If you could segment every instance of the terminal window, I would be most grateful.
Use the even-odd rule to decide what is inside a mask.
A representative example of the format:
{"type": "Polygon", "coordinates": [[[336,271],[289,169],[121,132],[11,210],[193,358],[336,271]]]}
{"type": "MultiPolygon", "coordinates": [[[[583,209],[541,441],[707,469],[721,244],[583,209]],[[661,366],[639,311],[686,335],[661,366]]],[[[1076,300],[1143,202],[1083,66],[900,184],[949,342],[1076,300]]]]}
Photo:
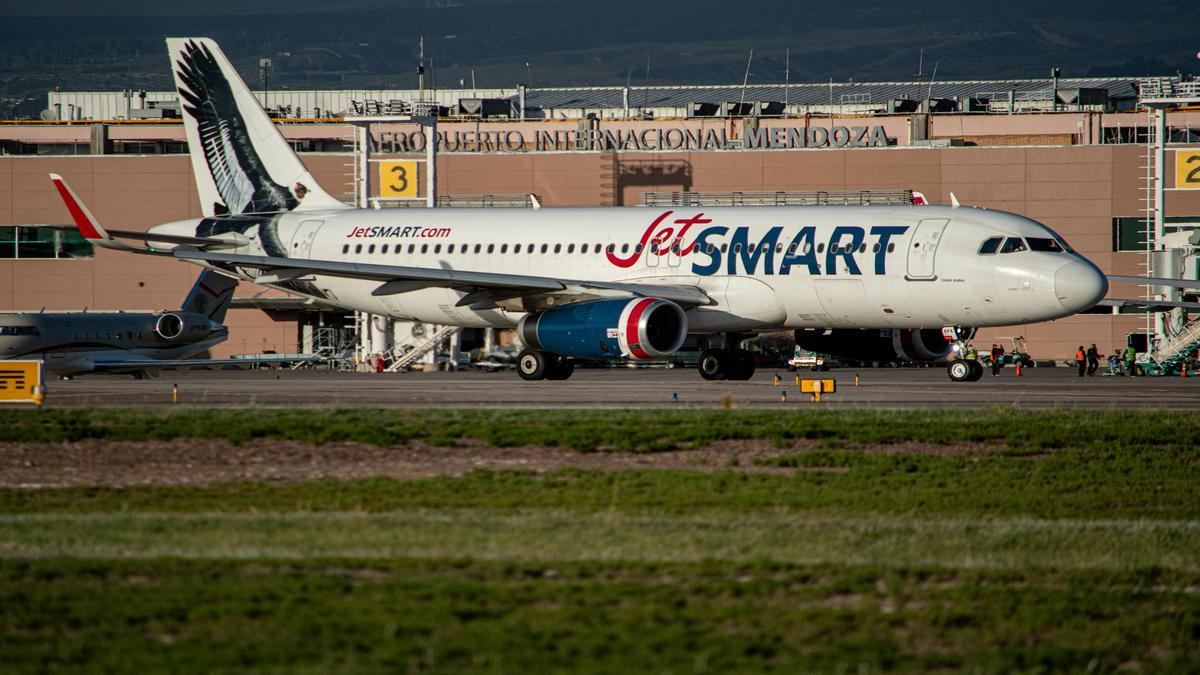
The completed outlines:
{"type": "Polygon", "coordinates": [[[94,256],[94,248],[77,231],[38,226],[1,226],[0,231],[0,259],[63,259],[90,258],[94,256]]]}
{"type": "MultiPolygon", "coordinates": [[[[1146,252],[1148,228],[1153,228],[1144,217],[1119,217],[1113,219],[1113,252],[1146,252]]],[[[1200,216],[1167,216],[1164,223],[1164,233],[1169,234],[1185,230],[1191,230],[1200,229],[1200,216]]]]}

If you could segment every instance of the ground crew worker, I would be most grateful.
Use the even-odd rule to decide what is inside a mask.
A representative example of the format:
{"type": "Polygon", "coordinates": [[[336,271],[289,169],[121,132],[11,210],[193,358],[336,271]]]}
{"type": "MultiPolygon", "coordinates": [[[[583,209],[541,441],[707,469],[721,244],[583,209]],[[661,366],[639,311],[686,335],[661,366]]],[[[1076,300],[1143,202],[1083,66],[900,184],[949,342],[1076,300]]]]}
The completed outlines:
{"type": "Polygon", "coordinates": [[[1126,371],[1129,376],[1135,376],[1135,371],[1136,351],[1132,345],[1128,345],[1125,354],[1125,365],[1126,371]]]}
{"type": "Polygon", "coordinates": [[[972,345],[968,345],[966,349],[965,358],[968,360],[977,360],[978,355],[976,348],[972,345]]]}
{"type": "Polygon", "coordinates": [[[993,343],[991,347],[990,352],[992,375],[994,377],[998,376],[1000,370],[1003,364],[1003,349],[999,344],[993,343]]]}
{"type": "Polygon", "coordinates": [[[1093,342],[1086,352],[1087,362],[1087,376],[1094,376],[1099,366],[1099,358],[1100,356],[1096,344],[1093,342]]]}
{"type": "Polygon", "coordinates": [[[1084,377],[1087,366],[1087,357],[1083,346],[1079,345],[1075,356],[1078,367],[1078,377],[1084,377]]]}

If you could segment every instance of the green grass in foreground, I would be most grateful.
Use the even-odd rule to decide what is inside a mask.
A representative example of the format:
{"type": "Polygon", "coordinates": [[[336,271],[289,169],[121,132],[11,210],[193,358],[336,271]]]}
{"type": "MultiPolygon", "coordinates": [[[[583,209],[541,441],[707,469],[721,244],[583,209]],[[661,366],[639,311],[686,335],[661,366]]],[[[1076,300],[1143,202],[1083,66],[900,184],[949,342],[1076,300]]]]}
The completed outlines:
{"type": "Polygon", "coordinates": [[[1005,407],[979,411],[875,411],[853,410],[740,411],[684,410],[625,411],[505,410],[500,411],[283,409],[92,410],[88,409],[0,410],[0,441],[71,441],[93,438],[123,440],[187,438],[221,438],[241,443],[256,438],[280,438],[316,443],[350,440],[388,446],[414,440],[444,445],[466,437],[498,446],[543,445],[589,450],[653,451],[679,447],[697,447],[728,439],[765,439],[785,446],[797,439],[826,439],[858,444],[913,442],[942,444],[980,442],[1027,449],[1147,447],[1188,450],[1200,444],[1200,418],[1188,412],[1122,411],[1071,411],[1019,412],[1005,407]]]}
{"type": "Polygon", "coordinates": [[[54,560],[0,563],[0,654],[6,672],[41,672],[57,669],[224,672],[702,672],[1014,671],[1115,670],[1120,667],[1170,671],[1192,670],[1200,653],[1200,600],[1193,591],[1200,577],[1153,571],[1130,573],[927,571],[764,564],[495,563],[458,561],[361,561],[343,560],[212,562],[169,560],[102,562],[54,560]]]}

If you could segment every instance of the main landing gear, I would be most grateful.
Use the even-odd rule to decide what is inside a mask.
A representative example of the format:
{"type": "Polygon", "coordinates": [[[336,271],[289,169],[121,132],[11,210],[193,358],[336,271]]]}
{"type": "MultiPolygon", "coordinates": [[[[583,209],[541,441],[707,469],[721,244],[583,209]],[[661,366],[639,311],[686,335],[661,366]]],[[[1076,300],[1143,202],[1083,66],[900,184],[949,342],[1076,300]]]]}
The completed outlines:
{"type": "Polygon", "coordinates": [[[971,382],[978,381],[982,376],[984,372],[983,366],[979,361],[972,359],[957,359],[948,364],[948,375],[951,380],[957,382],[971,382]]]}
{"type": "Polygon", "coordinates": [[[546,379],[551,380],[564,380],[569,378],[574,370],[574,361],[562,356],[541,351],[525,349],[519,353],[517,361],[517,372],[522,379],[530,381],[546,379]]]}
{"type": "Polygon", "coordinates": [[[706,349],[701,354],[698,367],[701,377],[707,380],[749,380],[754,376],[755,366],[752,353],[742,349],[706,349]]]}

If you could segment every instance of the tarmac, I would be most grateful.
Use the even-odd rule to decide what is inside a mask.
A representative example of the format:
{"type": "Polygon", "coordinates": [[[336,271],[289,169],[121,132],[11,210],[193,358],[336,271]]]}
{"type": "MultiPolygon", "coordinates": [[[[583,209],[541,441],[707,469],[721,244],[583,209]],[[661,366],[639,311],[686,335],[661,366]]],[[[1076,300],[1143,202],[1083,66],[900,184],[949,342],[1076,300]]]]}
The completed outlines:
{"type": "Polygon", "coordinates": [[[127,376],[81,375],[70,381],[47,382],[47,407],[239,407],[502,408],[641,408],[668,407],[781,409],[805,406],[952,409],[1010,406],[1029,409],[1200,409],[1200,377],[1078,377],[1074,368],[1029,368],[1019,378],[1012,367],[973,383],[950,382],[943,366],[930,368],[837,370],[821,373],[760,369],[751,381],[704,381],[694,369],[638,368],[580,369],[567,381],[524,382],[514,372],[346,373],[321,370],[193,371],[163,371],[157,379],[137,380],[127,376]],[[838,390],[816,403],[796,384],[796,377],[834,379],[838,390]]]}

